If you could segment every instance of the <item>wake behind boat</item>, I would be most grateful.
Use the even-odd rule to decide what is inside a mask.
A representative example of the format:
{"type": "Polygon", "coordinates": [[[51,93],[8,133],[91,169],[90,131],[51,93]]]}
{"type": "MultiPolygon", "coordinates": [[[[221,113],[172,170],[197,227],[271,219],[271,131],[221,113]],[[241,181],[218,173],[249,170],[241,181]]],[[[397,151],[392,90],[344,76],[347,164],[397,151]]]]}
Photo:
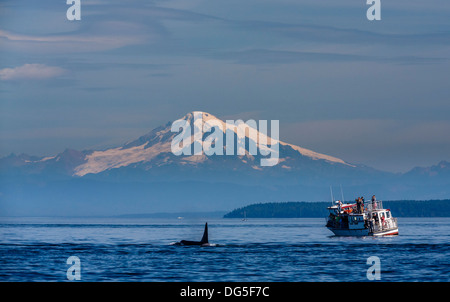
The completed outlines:
{"type": "Polygon", "coordinates": [[[344,204],[340,201],[335,201],[336,204],[327,208],[329,211],[326,227],[337,236],[373,236],[398,235],[398,230],[397,219],[392,216],[390,209],[384,209],[383,206],[382,201],[377,201],[374,195],[371,202],[364,204],[364,200],[360,198],[353,204],[344,204]]]}

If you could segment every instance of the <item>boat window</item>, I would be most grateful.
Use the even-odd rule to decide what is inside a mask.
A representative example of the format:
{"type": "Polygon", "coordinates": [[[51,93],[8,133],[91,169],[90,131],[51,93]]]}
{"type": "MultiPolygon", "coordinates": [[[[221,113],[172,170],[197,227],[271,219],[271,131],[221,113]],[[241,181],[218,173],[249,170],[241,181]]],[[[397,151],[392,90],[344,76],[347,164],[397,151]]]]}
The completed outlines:
{"type": "Polygon", "coordinates": [[[386,218],[390,218],[390,212],[386,212],[386,218]]]}

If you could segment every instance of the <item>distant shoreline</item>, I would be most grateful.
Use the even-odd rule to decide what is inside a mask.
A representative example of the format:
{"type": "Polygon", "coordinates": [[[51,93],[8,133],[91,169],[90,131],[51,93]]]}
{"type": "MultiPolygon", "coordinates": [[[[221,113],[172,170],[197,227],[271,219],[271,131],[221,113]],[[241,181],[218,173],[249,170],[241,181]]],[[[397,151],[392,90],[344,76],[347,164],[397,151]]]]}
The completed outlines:
{"type": "MultiPolygon", "coordinates": [[[[222,217],[227,218],[311,218],[326,217],[328,213],[327,208],[332,203],[328,202],[306,202],[274,202],[253,204],[233,210],[222,217]]],[[[423,200],[425,201],[415,200],[383,201],[384,208],[390,209],[394,217],[450,217],[450,198],[443,200],[423,200]]]]}

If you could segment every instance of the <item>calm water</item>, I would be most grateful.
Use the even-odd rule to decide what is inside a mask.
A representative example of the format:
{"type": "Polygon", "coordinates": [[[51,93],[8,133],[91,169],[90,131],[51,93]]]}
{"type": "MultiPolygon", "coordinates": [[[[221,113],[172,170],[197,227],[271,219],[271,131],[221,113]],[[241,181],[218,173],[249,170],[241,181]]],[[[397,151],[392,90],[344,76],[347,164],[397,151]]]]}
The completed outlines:
{"type": "Polygon", "coordinates": [[[209,241],[218,245],[210,247],[186,246],[175,246],[170,244],[181,239],[200,240],[205,220],[171,219],[94,219],[0,218],[0,281],[67,281],[66,272],[70,265],[66,264],[68,256],[78,256],[81,262],[81,281],[318,281],[367,281],[366,272],[370,266],[366,262],[368,257],[377,256],[381,261],[381,281],[450,281],[450,218],[398,218],[400,236],[377,238],[361,238],[334,237],[324,226],[325,219],[251,219],[244,221],[237,219],[208,219],[209,241]]]}

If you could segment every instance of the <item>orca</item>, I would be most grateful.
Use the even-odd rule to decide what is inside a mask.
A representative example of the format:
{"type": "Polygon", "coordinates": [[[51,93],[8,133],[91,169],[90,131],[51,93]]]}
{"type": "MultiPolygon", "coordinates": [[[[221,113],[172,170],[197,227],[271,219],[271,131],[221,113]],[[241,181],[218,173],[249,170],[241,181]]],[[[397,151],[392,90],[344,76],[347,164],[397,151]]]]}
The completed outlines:
{"type": "Polygon", "coordinates": [[[188,245],[193,246],[191,245],[204,246],[208,246],[210,245],[208,239],[208,227],[207,223],[205,223],[205,227],[202,239],[200,240],[202,241],[195,241],[181,240],[181,241],[176,243],[176,245],[188,245]]]}

